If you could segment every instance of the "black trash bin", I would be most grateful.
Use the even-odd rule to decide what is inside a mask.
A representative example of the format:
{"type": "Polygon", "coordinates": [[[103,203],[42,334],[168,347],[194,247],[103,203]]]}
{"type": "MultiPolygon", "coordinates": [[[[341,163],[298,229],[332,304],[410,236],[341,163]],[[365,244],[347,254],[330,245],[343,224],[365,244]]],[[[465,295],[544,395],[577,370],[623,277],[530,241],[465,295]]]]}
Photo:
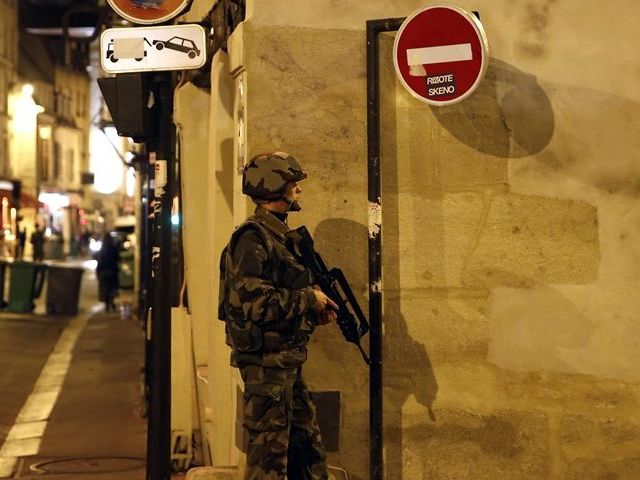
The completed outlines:
{"type": "Polygon", "coordinates": [[[49,269],[47,285],[46,302],[46,310],[48,314],[76,315],[78,311],[79,298],[83,269],[81,268],[55,265],[50,265],[49,269]]]}
{"type": "Polygon", "coordinates": [[[8,305],[5,299],[5,284],[6,270],[8,263],[4,260],[0,260],[0,308],[4,308],[8,305]]]}
{"type": "Polygon", "coordinates": [[[39,263],[20,261],[16,261],[9,264],[10,272],[10,282],[8,308],[9,311],[19,313],[28,313],[33,311],[35,307],[35,299],[39,297],[41,293],[45,278],[46,270],[46,265],[39,263]]]}

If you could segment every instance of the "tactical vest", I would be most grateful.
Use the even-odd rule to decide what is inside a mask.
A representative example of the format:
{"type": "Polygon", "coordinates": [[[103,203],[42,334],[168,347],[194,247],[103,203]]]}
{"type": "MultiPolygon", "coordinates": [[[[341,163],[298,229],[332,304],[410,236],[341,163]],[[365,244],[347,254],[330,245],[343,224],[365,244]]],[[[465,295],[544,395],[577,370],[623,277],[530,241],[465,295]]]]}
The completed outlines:
{"type": "Polygon", "coordinates": [[[250,217],[234,231],[228,244],[222,252],[220,260],[220,286],[218,318],[225,321],[226,342],[232,349],[231,364],[240,367],[247,364],[287,368],[297,366],[306,361],[306,345],[316,325],[315,312],[307,312],[291,320],[273,321],[260,325],[246,317],[241,305],[233,291],[233,253],[240,236],[251,228],[259,234],[267,251],[268,260],[265,266],[265,274],[274,287],[298,290],[313,285],[313,278],[311,272],[298,262],[286,246],[286,239],[273,231],[258,214],[250,217]]]}

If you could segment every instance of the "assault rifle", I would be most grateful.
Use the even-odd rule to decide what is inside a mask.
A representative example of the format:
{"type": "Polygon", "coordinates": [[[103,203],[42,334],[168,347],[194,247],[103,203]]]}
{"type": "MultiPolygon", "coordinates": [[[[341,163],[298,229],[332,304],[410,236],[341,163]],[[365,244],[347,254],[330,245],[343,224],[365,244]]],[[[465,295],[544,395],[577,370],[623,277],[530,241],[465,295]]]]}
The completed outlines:
{"type": "Polygon", "coordinates": [[[338,268],[328,269],[322,258],[314,249],[314,242],[307,228],[303,226],[291,231],[287,235],[287,247],[297,259],[313,273],[315,280],[325,294],[338,305],[337,318],[338,325],[346,341],[355,344],[359,349],[365,362],[369,365],[370,361],[359,340],[369,331],[369,324],[360,307],[342,270],[338,268]]]}

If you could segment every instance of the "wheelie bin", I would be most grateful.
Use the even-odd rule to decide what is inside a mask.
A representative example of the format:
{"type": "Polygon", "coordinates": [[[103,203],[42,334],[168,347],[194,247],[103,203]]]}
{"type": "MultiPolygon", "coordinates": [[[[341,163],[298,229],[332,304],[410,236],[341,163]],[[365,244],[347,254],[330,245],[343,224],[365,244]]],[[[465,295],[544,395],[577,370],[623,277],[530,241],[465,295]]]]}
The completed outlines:
{"type": "Polygon", "coordinates": [[[8,305],[5,299],[5,282],[6,270],[8,263],[4,260],[0,260],[0,308],[4,308],[8,305]]]}
{"type": "Polygon", "coordinates": [[[76,315],[78,311],[79,296],[83,272],[82,268],[57,265],[51,265],[48,269],[48,276],[46,298],[46,310],[48,314],[76,315]]]}
{"type": "Polygon", "coordinates": [[[22,261],[16,261],[9,264],[10,274],[10,282],[8,308],[9,312],[24,313],[32,312],[35,307],[34,301],[40,296],[44,282],[47,268],[45,264],[22,261]]]}
{"type": "Polygon", "coordinates": [[[120,261],[119,265],[118,278],[119,288],[124,289],[133,289],[134,285],[134,256],[131,250],[120,251],[120,261]]]}

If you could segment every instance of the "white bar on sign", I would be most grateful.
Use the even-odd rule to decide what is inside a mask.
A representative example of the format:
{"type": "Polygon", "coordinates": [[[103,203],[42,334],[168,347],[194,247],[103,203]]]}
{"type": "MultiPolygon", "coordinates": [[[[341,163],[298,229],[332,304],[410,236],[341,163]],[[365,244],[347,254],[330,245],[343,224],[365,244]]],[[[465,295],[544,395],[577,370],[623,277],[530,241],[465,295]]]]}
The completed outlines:
{"type": "Polygon", "coordinates": [[[409,65],[422,65],[440,63],[462,61],[472,60],[472,52],[470,43],[462,44],[420,48],[407,49],[407,61],[409,65]]]}
{"type": "Polygon", "coordinates": [[[116,38],[114,41],[114,56],[119,59],[127,59],[144,58],[144,38],[116,38]]]}

